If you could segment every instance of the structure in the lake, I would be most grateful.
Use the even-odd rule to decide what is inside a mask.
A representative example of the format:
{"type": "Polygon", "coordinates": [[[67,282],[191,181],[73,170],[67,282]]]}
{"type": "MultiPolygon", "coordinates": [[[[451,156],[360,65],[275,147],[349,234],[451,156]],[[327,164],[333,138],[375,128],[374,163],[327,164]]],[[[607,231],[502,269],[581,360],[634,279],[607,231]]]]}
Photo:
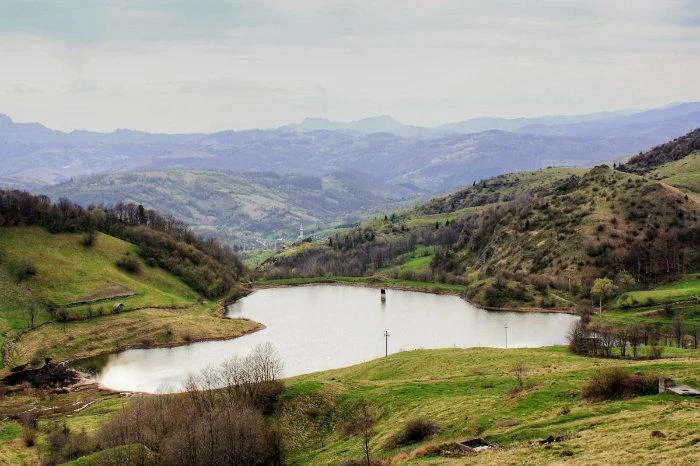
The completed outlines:
{"type": "Polygon", "coordinates": [[[700,391],[687,385],[676,384],[674,380],[670,378],[661,378],[659,381],[659,393],[674,393],[679,395],[688,396],[700,396],[700,391]]]}
{"type": "Polygon", "coordinates": [[[385,301],[386,299],[386,291],[383,287],[380,292],[381,300],[381,301],[385,301]]]}

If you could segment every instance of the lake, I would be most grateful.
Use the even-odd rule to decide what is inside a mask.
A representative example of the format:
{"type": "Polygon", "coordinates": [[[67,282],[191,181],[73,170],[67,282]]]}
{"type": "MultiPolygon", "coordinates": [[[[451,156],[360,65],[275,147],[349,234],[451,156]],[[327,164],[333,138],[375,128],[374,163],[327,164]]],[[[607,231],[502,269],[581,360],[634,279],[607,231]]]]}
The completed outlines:
{"type": "Polygon", "coordinates": [[[180,391],[184,380],[190,374],[197,374],[209,366],[216,367],[235,355],[244,356],[260,343],[272,342],[284,362],[284,376],[291,376],[323,370],[343,367],[384,356],[385,350],[384,330],[388,331],[388,353],[421,348],[470,347],[538,347],[565,343],[568,330],[577,317],[558,313],[528,313],[485,311],[456,296],[407,291],[387,290],[386,302],[380,301],[380,289],[326,284],[297,287],[261,289],[230,306],[226,315],[231,318],[246,317],[267,325],[263,330],[231,340],[201,342],[173,348],[134,349],[111,355],[96,376],[100,385],[108,389],[154,393],[180,391]]]}

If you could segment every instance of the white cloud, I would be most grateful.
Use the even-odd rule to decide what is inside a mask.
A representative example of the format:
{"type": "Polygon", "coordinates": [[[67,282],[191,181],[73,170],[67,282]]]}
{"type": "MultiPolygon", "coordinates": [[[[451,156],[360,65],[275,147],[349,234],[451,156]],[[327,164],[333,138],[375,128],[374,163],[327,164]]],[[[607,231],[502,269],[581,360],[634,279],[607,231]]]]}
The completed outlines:
{"type": "Polygon", "coordinates": [[[692,1],[640,0],[636,2],[542,0],[538,2],[422,0],[329,1],[311,0],[276,2],[157,0],[134,2],[85,3],[70,16],[53,3],[49,13],[32,15],[27,2],[4,1],[0,8],[0,56],[0,111],[24,121],[38,120],[58,129],[87,128],[104,130],[127,127],[157,131],[208,131],[227,128],[271,127],[315,115],[349,120],[386,112],[407,123],[429,125],[481,115],[528,115],[581,112],[660,105],[673,101],[700,99],[694,76],[700,75],[700,23],[692,1]]]}

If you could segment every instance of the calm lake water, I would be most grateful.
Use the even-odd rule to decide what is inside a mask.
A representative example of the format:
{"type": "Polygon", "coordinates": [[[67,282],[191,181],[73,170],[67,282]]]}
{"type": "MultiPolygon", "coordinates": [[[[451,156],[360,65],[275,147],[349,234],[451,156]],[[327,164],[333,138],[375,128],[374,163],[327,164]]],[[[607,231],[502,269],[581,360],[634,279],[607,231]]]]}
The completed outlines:
{"type": "Polygon", "coordinates": [[[388,353],[421,348],[470,347],[506,347],[506,323],[508,347],[538,347],[565,343],[567,330],[577,317],[568,314],[495,312],[480,309],[458,297],[406,291],[387,290],[387,302],[381,302],[379,289],[334,285],[308,286],[259,290],[229,307],[228,317],[246,317],[265,324],[265,329],[236,339],[196,343],[182,347],[130,350],[109,356],[97,376],[99,383],[104,387],[117,390],[150,392],[167,392],[180,391],[187,374],[196,374],[207,367],[216,367],[234,355],[246,356],[257,344],[271,342],[284,360],[284,376],[291,376],[322,370],[347,366],[383,356],[385,351],[384,330],[389,332],[388,353]]]}

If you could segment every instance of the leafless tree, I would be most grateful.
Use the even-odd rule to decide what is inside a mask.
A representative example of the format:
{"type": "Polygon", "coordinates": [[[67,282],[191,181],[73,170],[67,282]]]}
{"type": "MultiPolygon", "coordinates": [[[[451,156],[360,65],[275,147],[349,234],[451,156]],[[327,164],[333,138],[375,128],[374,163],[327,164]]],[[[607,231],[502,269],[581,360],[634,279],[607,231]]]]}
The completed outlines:
{"type": "Polygon", "coordinates": [[[374,427],[377,420],[373,409],[369,402],[362,398],[355,407],[354,413],[350,421],[345,427],[345,435],[355,435],[360,439],[363,452],[367,466],[371,466],[371,439],[374,434],[374,427]]]}
{"type": "Polygon", "coordinates": [[[598,335],[602,351],[603,351],[603,356],[608,357],[612,356],[612,350],[616,341],[614,329],[610,325],[603,324],[596,326],[595,331],[598,335]]]}
{"type": "Polygon", "coordinates": [[[679,310],[674,316],[671,327],[673,336],[676,341],[677,347],[681,347],[683,342],[684,326],[684,318],[681,312],[679,310]]]}
{"type": "Polygon", "coordinates": [[[633,358],[637,358],[638,354],[638,348],[642,342],[643,338],[643,329],[638,325],[634,324],[629,326],[627,330],[627,334],[629,341],[630,347],[632,351],[633,358]]]}
{"type": "Polygon", "coordinates": [[[626,351],[629,340],[628,329],[627,327],[619,327],[614,330],[615,342],[620,351],[620,356],[624,358],[626,355],[626,351]]]}
{"type": "Polygon", "coordinates": [[[524,375],[527,373],[528,369],[523,362],[519,361],[512,366],[511,371],[515,376],[517,380],[520,390],[524,389],[524,375]]]}
{"type": "Polygon", "coordinates": [[[27,306],[27,311],[29,319],[29,328],[32,329],[34,328],[36,313],[36,307],[34,303],[30,303],[28,307],[27,306]]]}

